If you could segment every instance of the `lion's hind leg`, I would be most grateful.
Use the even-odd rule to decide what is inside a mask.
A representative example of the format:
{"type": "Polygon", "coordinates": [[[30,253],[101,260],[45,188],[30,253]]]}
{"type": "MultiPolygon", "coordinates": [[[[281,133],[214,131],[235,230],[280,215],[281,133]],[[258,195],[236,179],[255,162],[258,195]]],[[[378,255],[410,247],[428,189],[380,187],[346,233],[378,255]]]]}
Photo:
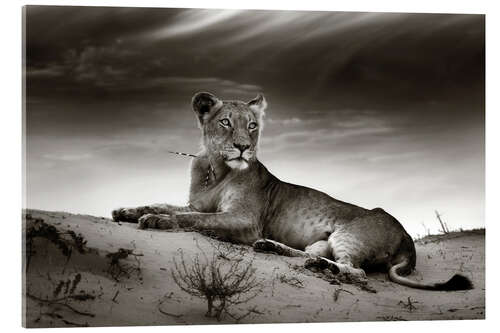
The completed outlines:
{"type": "Polygon", "coordinates": [[[366,272],[360,267],[366,256],[366,253],[364,244],[351,234],[340,232],[334,232],[329,236],[328,241],[330,255],[334,260],[334,264],[337,268],[339,274],[347,275],[357,280],[366,280],[366,272]]]}
{"type": "Polygon", "coordinates": [[[255,251],[260,252],[274,253],[280,255],[292,257],[310,257],[307,253],[303,251],[295,249],[286,245],[273,240],[267,239],[259,239],[253,243],[253,247],[255,251]]]}
{"type": "Polygon", "coordinates": [[[331,253],[328,241],[322,240],[316,242],[306,247],[304,251],[298,250],[276,241],[267,239],[260,239],[255,241],[253,245],[255,251],[260,252],[274,253],[275,254],[292,257],[299,257],[308,258],[305,263],[305,268],[310,269],[329,269],[332,273],[336,274],[341,271],[336,263],[327,258],[331,253]]]}
{"type": "Polygon", "coordinates": [[[340,270],[335,262],[331,260],[332,254],[331,248],[327,240],[320,240],[306,247],[305,251],[310,258],[305,262],[305,268],[312,270],[321,270],[326,269],[330,270],[334,274],[339,274],[340,270]]]}
{"type": "Polygon", "coordinates": [[[331,251],[327,240],[320,240],[310,245],[306,246],[305,251],[309,256],[314,257],[322,257],[327,258],[331,256],[331,251]]]}
{"type": "Polygon", "coordinates": [[[263,252],[272,253],[285,256],[294,257],[301,257],[308,258],[305,263],[304,267],[311,270],[320,269],[318,270],[328,269],[334,274],[343,274],[349,276],[351,280],[361,281],[366,280],[366,275],[363,269],[356,268],[347,256],[345,257],[338,257],[339,262],[333,261],[327,258],[332,256],[332,250],[329,241],[323,240],[318,241],[306,247],[305,251],[298,250],[276,241],[268,239],[259,239],[253,243],[254,250],[258,252],[263,252]]]}

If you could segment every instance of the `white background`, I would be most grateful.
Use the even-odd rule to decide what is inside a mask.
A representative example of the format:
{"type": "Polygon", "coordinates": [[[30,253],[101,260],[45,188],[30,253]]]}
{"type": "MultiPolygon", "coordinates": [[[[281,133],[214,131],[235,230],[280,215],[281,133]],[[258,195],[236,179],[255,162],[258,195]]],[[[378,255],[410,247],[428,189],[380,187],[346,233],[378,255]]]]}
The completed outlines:
{"type": "Polygon", "coordinates": [[[266,325],[157,327],[99,328],[85,330],[98,331],[160,331],[191,332],[195,331],[222,332],[233,332],[236,328],[239,332],[283,330],[297,332],[307,330],[354,330],[376,332],[440,330],[468,331],[491,330],[499,323],[498,298],[500,296],[497,259],[500,244],[495,239],[499,234],[499,214],[497,208],[499,204],[499,146],[500,141],[499,100],[500,89],[499,74],[500,52],[500,12],[497,1],[459,0],[370,1],[352,0],[347,1],[293,0],[282,1],[274,0],[233,1],[223,0],[199,1],[190,0],[178,1],[123,1],[23,1],[11,0],[1,2],[1,72],[1,109],[0,132],[2,136],[0,153],[1,177],[1,190],[0,205],[2,213],[0,220],[1,234],[5,237],[0,241],[3,258],[0,273],[2,280],[0,298],[1,302],[0,325],[5,331],[21,330],[21,234],[22,174],[21,75],[21,36],[21,7],[25,4],[117,6],[218,8],[315,10],[455,13],[471,13],[486,14],[486,186],[487,270],[486,321],[389,322],[367,323],[337,323],[266,325]]]}

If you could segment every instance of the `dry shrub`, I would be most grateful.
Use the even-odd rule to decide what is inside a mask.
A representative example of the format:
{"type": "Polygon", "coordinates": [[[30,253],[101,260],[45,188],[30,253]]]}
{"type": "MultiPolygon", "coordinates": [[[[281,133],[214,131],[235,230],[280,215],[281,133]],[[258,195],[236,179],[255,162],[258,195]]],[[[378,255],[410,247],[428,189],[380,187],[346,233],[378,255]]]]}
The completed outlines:
{"type": "MultiPolygon", "coordinates": [[[[94,313],[83,311],[79,309],[79,304],[89,301],[94,301],[97,296],[81,289],[78,293],[76,290],[82,279],[81,273],[77,273],[73,276],[64,277],[56,282],[52,278],[47,272],[47,279],[54,288],[46,288],[42,291],[36,294],[31,292],[29,286],[25,296],[36,302],[39,307],[39,316],[33,321],[36,323],[43,319],[41,317],[48,317],[53,319],[57,319],[70,326],[88,326],[88,323],[77,323],[66,320],[62,311],[64,309],[69,311],[77,315],[89,317],[95,317],[94,313]]],[[[102,295],[97,295],[99,297],[102,295]]]]}
{"type": "Polygon", "coordinates": [[[136,272],[139,280],[142,280],[141,273],[141,264],[138,257],[143,256],[143,254],[134,253],[132,249],[127,249],[121,248],[115,252],[109,253],[105,256],[110,260],[107,272],[115,281],[119,282],[122,276],[130,278],[132,273],[136,272]],[[135,264],[129,264],[122,262],[129,257],[133,257],[135,260],[135,264]]]}
{"type": "Polygon", "coordinates": [[[25,214],[26,228],[25,232],[26,266],[26,271],[28,271],[31,259],[36,252],[34,248],[34,239],[39,238],[46,239],[55,245],[67,259],[69,261],[74,250],[75,250],[82,254],[87,253],[86,244],[87,242],[81,234],[76,234],[73,230],[60,231],[55,226],[48,224],[41,218],[33,218],[31,214],[25,214]]]}
{"type": "Polygon", "coordinates": [[[245,310],[244,314],[237,316],[233,311],[237,306],[248,302],[256,297],[262,290],[262,281],[257,278],[253,266],[253,257],[249,260],[244,260],[244,251],[236,251],[232,245],[215,245],[216,250],[210,258],[203,254],[196,254],[189,264],[186,259],[182,250],[179,250],[178,259],[174,258],[174,267],[171,271],[172,277],[181,290],[189,294],[207,300],[207,317],[215,317],[219,322],[225,314],[238,321],[252,314],[263,314],[254,307],[245,310]]]}

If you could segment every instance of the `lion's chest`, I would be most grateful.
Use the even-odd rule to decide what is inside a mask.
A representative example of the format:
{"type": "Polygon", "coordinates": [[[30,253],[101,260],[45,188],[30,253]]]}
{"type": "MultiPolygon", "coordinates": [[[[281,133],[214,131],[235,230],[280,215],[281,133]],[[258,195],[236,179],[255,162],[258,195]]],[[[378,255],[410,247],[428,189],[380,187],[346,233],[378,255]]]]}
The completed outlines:
{"type": "Polygon", "coordinates": [[[213,212],[230,211],[231,205],[241,197],[241,191],[238,185],[233,182],[230,178],[216,183],[208,183],[203,182],[200,184],[194,183],[191,185],[190,196],[190,204],[199,211],[204,212],[213,212]]]}

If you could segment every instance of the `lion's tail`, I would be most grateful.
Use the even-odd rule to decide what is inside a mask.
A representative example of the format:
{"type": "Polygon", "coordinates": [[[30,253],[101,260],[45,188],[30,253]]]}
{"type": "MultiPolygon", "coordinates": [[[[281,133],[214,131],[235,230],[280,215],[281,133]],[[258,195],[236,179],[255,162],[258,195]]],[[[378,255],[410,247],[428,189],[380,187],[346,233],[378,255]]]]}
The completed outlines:
{"type": "Polygon", "coordinates": [[[466,277],[460,274],[456,274],[446,282],[438,283],[423,283],[415,281],[400,275],[400,271],[406,271],[410,263],[408,259],[404,259],[403,261],[393,266],[389,270],[389,277],[393,282],[401,284],[410,287],[414,288],[432,290],[443,291],[447,291],[468,290],[473,288],[472,282],[466,277]]]}

